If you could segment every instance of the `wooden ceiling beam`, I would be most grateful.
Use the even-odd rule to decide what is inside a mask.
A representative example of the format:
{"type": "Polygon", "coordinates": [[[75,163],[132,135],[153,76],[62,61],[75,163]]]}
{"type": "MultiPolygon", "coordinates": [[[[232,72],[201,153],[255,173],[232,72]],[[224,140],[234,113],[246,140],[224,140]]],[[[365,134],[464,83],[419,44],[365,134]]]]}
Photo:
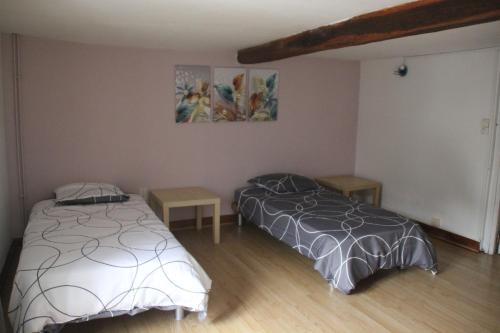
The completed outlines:
{"type": "Polygon", "coordinates": [[[440,31],[493,21],[500,20],[500,0],[420,0],[360,15],[344,21],[310,30],[256,46],[238,50],[238,61],[243,64],[253,64],[277,60],[322,51],[364,44],[403,37],[440,31]]]}

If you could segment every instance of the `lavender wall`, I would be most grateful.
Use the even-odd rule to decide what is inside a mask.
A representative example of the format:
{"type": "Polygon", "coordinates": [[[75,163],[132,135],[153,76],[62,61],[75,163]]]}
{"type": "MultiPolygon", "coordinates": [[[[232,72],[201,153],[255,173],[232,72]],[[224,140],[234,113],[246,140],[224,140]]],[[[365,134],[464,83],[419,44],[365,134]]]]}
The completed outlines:
{"type": "MultiPolygon", "coordinates": [[[[140,187],[154,188],[198,185],[206,187],[221,195],[223,201],[222,214],[229,214],[233,191],[249,178],[258,174],[276,171],[289,171],[312,176],[353,172],[354,164],[359,82],[359,63],[309,58],[298,58],[255,67],[276,68],[280,71],[279,106],[278,121],[265,123],[174,124],[174,100],[173,73],[175,64],[197,64],[217,66],[237,66],[234,53],[177,52],[158,50],[97,46],[23,37],[21,41],[22,63],[22,110],[26,195],[27,207],[39,200],[51,197],[52,189],[64,183],[79,181],[102,181],[116,183],[127,192],[137,192],[140,187]]],[[[176,212],[174,219],[187,217],[192,211],[176,212]]]]}

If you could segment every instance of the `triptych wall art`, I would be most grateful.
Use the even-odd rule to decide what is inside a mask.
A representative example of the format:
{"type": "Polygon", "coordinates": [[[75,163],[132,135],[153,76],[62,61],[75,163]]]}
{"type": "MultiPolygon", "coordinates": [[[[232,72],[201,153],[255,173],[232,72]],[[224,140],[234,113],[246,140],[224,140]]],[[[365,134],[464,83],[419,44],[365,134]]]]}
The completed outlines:
{"type": "Polygon", "coordinates": [[[251,69],[232,67],[215,67],[212,76],[210,66],[176,65],[175,70],[175,92],[176,100],[175,115],[176,123],[209,122],[258,121],[270,121],[277,120],[278,106],[278,95],[279,75],[277,70],[261,69],[251,69]]]}

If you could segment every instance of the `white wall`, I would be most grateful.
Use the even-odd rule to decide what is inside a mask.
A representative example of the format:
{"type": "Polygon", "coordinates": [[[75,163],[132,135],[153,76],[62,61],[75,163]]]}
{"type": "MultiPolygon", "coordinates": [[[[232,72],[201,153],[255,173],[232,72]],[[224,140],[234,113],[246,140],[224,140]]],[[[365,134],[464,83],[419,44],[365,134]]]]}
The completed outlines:
{"type": "MultiPolygon", "coordinates": [[[[0,271],[3,266],[11,241],[10,230],[8,222],[8,218],[9,214],[8,209],[8,188],[7,165],[6,138],[5,126],[3,90],[2,85],[2,78],[1,65],[0,68],[0,271]]],[[[0,38],[0,64],[2,63],[1,58],[2,51],[1,47],[2,43],[0,38]]]]}
{"type": "Polygon", "coordinates": [[[382,206],[430,224],[432,217],[441,219],[440,228],[479,241],[482,235],[486,179],[490,135],[481,135],[480,130],[481,118],[490,118],[494,108],[496,73],[498,54],[496,49],[407,58],[409,73],[404,79],[391,74],[403,59],[392,59],[374,60],[363,62],[361,68],[360,97],[355,174],[379,180],[383,183],[382,206]]]}

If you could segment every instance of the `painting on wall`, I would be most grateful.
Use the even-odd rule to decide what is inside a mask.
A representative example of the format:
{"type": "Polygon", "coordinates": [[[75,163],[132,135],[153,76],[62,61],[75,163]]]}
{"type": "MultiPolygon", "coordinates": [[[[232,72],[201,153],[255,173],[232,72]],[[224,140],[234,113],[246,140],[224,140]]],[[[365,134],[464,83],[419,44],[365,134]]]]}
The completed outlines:
{"type": "Polygon", "coordinates": [[[214,122],[229,121],[245,121],[247,117],[246,88],[247,82],[247,73],[245,68],[228,68],[222,67],[214,69],[213,82],[214,94],[213,92],[214,105],[212,117],[214,122]]]}
{"type": "Polygon", "coordinates": [[[249,109],[248,116],[251,121],[268,121],[277,120],[278,106],[278,96],[279,74],[277,70],[259,69],[249,69],[249,109]]]}
{"type": "Polygon", "coordinates": [[[211,111],[210,66],[177,65],[175,68],[175,94],[176,98],[175,115],[176,123],[210,122],[211,111]]]}

